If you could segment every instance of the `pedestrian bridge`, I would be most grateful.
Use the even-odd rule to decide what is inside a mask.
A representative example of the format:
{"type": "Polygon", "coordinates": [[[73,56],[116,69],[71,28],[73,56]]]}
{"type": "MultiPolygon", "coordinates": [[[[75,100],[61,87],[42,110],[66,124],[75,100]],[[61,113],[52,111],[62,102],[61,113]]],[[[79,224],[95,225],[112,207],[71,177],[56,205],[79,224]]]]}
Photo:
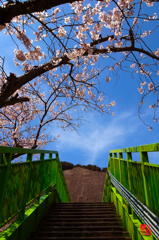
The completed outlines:
{"type": "MultiPolygon", "coordinates": [[[[57,151],[36,150],[28,149],[5,147],[0,146],[0,236],[0,240],[27,240],[36,232],[40,223],[49,213],[52,206],[59,206],[55,211],[57,215],[64,208],[75,210],[79,210],[76,203],[72,205],[57,151]],[[26,154],[26,161],[21,163],[11,163],[13,154],[26,154]],[[34,154],[40,154],[40,159],[36,161],[32,161],[34,154]],[[46,154],[49,156],[48,159],[44,159],[46,154]]],[[[149,163],[148,152],[159,152],[159,143],[154,144],[113,150],[109,151],[109,159],[102,198],[99,207],[104,207],[108,212],[107,216],[111,214],[110,208],[114,210],[122,222],[123,227],[127,236],[114,235],[115,227],[109,234],[105,235],[104,231],[96,237],[90,237],[95,235],[95,230],[87,231],[84,237],[66,237],[60,238],[53,236],[49,238],[47,234],[35,239],[110,239],[155,240],[159,239],[159,165],[149,163]],[[140,153],[140,161],[136,161],[131,157],[134,152],[140,153]],[[123,159],[123,153],[127,153],[125,159],[123,159]]],[[[92,209],[97,210],[91,205],[87,206],[83,203],[82,208],[83,213],[87,210],[87,218],[91,216],[92,209]]],[[[107,223],[112,220],[107,218],[107,223]]],[[[70,217],[67,214],[66,221],[70,217]]],[[[97,214],[98,218],[100,218],[100,214],[97,214]]]]}

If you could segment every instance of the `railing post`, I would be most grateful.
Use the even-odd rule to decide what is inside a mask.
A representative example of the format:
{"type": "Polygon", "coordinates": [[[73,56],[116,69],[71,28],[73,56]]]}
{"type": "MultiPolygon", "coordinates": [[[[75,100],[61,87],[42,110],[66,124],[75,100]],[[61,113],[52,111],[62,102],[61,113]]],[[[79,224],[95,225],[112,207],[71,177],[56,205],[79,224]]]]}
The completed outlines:
{"type": "MultiPolygon", "coordinates": [[[[129,190],[131,193],[132,188],[131,188],[130,173],[129,164],[129,160],[132,160],[132,153],[131,152],[127,152],[126,154],[127,158],[127,163],[128,177],[129,190]]],[[[128,209],[129,215],[131,213],[134,219],[136,219],[136,215],[133,209],[128,205],[128,209]]]]}
{"type": "Polygon", "coordinates": [[[40,180],[41,178],[39,192],[37,198],[35,200],[35,204],[39,204],[40,199],[40,195],[42,191],[43,181],[43,177],[44,163],[44,155],[46,154],[42,153],[40,155],[41,165],[39,171],[39,175],[41,176],[40,180]]]}
{"type": "Polygon", "coordinates": [[[109,176],[108,175],[107,189],[108,189],[106,198],[105,202],[111,202],[111,194],[110,196],[111,192],[111,181],[109,176]]]}
{"type": "Polygon", "coordinates": [[[6,191],[7,187],[8,179],[10,170],[10,166],[12,158],[12,153],[5,153],[3,157],[3,154],[0,155],[2,155],[2,159],[1,159],[4,163],[6,166],[5,171],[4,168],[2,174],[0,174],[0,226],[1,224],[1,217],[3,205],[6,191]]]}
{"type": "Polygon", "coordinates": [[[115,158],[117,158],[117,154],[115,153],[113,153],[113,159],[114,171],[114,177],[116,177],[116,173],[115,162],[115,158]]]}
{"type": "Polygon", "coordinates": [[[51,180],[52,166],[52,153],[49,154],[49,158],[51,161],[50,166],[51,168],[49,180],[49,187],[45,192],[46,195],[49,194],[50,190],[51,180]]]}
{"type": "Polygon", "coordinates": [[[32,165],[32,160],[33,154],[27,154],[27,157],[26,162],[30,162],[29,167],[28,182],[28,190],[27,195],[28,199],[26,200],[26,204],[28,200],[29,202],[29,196],[31,184],[31,177],[32,171],[31,173],[32,165]]]}
{"type": "Polygon", "coordinates": [[[120,179],[121,184],[122,182],[122,178],[121,165],[121,159],[123,159],[123,154],[122,153],[118,153],[119,155],[119,165],[120,179]]]}
{"type": "MultiPolygon", "coordinates": [[[[110,179],[110,177],[108,171],[110,171],[111,173],[112,166],[113,168],[112,163],[114,166],[114,159],[112,159],[112,153],[109,153],[109,159],[108,166],[106,174],[105,183],[106,188],[105,189],[105,193],[106,197],[105,201],[108,202],[110,202],[111,185],[112,185],[110,179]]],[[[103,196],[103,200],[105,198],[104,194],[103,196]]]]}
{"type": "MultiPolygon", "coordinates": [[[[57,184],[57,178],[58,166],[58,161],[56,161],[56,186],[57,184]]],[[[58,159],[58,153],[56,153],[56,159],[58,159]]]]}
{"type": "Polygon", "coordinates": [[[3,153],[0,153],[0,164],[3,164],[3,153]]]}
{"type": "Polygon", "coordinates": [[[127,166],[128,178],[129,190],[131,193],[131,188],[130,175],[129,162],[129,160],[132,160],[132,153],[130,152],[126,152],[127,162],[127,166]]]}
{"type": "Polygon", "coordinates": [[[29,171],[28,176],[28,180],[27,178],[26,184],[23,191],[22,199],[22,203],[21,210],[18,215],[18,219],[16,220],[22,221],[24,219],[25,211],[26,204],[29,198],[30,185],[31,171],[32,158],[32,154],[27,154],[27,157],[26,162],[29,161],[30,161],[29,171]]]}
{"type": "Polygon", "coordinates": [[[56,160],[57,158],[56,164],[57,162],[56,169],[56,184],[57,188],[56,189],[60,197],[61,194],[60,193],[61,190],[60,187],[60,182],[61,178],[58,176],[60,171],[59,168],[59,163],[58,165],[59,161],[59,155],[57,151],[56,156],[56,160]]]}
{"type": "MultiPolygon", "coordinates": [[[[119,157],[119,166],[120,178],[120,182],[122,185],[122,177],[121,164],[121,159],[123,159],[123,153],[120,152],[118,153],[119,155],[118,159],[119,157]]],[[[121,201],[123,205],[123,198],[121,195],[121,201]]]]}
{"type": "Polygon", "coordinates": [[[143,179],[144,189],[145,196],[146,206],[149,207],[148,193],[147,190],[146,181],[144,169],[144,162],[148,162],[149,163],[148,155],[147,152],[140,152],[141,166],[142,175],[143,179]]]}

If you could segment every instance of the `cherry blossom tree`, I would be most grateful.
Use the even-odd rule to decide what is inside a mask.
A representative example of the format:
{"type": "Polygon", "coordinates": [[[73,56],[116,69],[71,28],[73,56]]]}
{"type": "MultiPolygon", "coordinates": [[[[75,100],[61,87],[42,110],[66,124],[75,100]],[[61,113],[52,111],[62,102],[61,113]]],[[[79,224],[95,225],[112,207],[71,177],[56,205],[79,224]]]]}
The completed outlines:
{"type": "MultiPolygon", "coordinates": [[[[72,130],[77,128],[81,123],[80,110],[89,111],[93,109],[105,115],[105,113],[114,115],[110,110],[117,102],[110,100],[109,96],[101,91],[99,82],[101,74],[106,72],[104,81],[109,82],[113,76],[117,79],[120,71],[127,71],[139,80],[139,86],[137,90],[141,95],[141,100],[139,106],[139,112],[144,103],[144,98],[148,95],[153,93],[156,97],[156,101],[148,107],[154,109],[154,116],[153,120],[157,122],[156,112],[159,103],[158,98],[158,84],[156,80],[159,73],[158,67],[159,53],[159,49],[153,49],[153,44],[150,45],[147,39],[154,37],[158,30],[158,23],[159,19],[157,13],[149,14],[149,9],[155,9],[158,3],[152,0],[122,0],[88,1],[72,1],[58,0],[60,1],[45,0],[11,1],[1,1],[0,12],[0,27],[1,35],[5,34],[13,40],[14,63],[16,68],[22,73],[18,76],[14,73],[7,74],[5,70],[5,58],[1,55],[0,100],[0,142],[1,146],[9,146],[26,148],[39,149],[44,146],[49,142],[56,140],[59,135],[53,139],[48,140],[45,133],[46,127],[56,121],[64,131],[68,127],[72,130]],[[78,117],[74,120],[69,113],[74,111],[78,113],[78,117]],[[105,61],[105,67],[101,69],[99,68],[100,61],[105,61]],[[34,119],[38,120],[38,124],[34,126],[34,119]],[[48,92],[47,97],[43,89],[48,92]]],[[[153,129],[147,125],[150,131],[153,129]]],[[[18,156],[14,154],[13,159],[18,156]]]]}

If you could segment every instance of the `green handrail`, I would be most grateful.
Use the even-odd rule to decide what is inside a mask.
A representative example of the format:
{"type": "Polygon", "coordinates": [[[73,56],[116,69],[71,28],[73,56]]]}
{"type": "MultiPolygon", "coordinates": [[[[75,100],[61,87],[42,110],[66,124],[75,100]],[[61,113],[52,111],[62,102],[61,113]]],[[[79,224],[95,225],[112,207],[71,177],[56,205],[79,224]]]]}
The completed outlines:
{"type": "MultiPolygon", "coordinates": [[[[16,148],[6,147],[0,146],[0,227],[4,226],[6,223],[12,219],[18,214],[17,222],[24,222],[26,217],[26,208],[30,203],[34,201],[34,206],[39,206],[38,209],[42,209],[43,201],[52,197],[52,202],[71,202],[68,190],[59,159],[58,151],[35,150],[31,149],[16,148]],[[18,153],[27,154],[26,161],[21,163],[11,163],[13,153],[18,153]],[[40,159],[32,162],[33,154],[40,154],[40,159]],[[44,159],[45,154],[49,154],[49,159],[44,159]],[[56,198],[54,192],[54,198],[52,191],[56,192],[56,198]],[[52,158],[52,154],[54,154],[56,158],[52,158]]],[[[0,239],[7,239],[9,234],[5,233],[5,238],[3,231],[0,235],[0,239]]],[[[49,207],[51,204],[49,201],[49,207]]]]}
{"type": "MultiPolygon", "coordinates": [[[[127,189],[141,202],[148,207],[150,211],[154,213],[158,218],[159,216],[159,164],[153,164],[149,163],[148,152],[159,152],[159,142],[154,144],[146,145],[134,147],[112,150],[109,153],[109,159],[107,171],[105,181],[103,193],[102,202],[114,202],[116,206],[117,213],[121,215],[124,223],[125,228],[127,229],[134,240],[143,239],[147,239],[140,235],[135,235],[134,228],[135,224],[135,220],[139,219],[132,209],[128,208],[128,210],[125,205],[126,202],[117,191],[115,187],[110,184],[110,179],[108,174],[109,170],[111,174],[127,189]],[[140,162],[136,161],[132,157],[132,152],[136,152],[140,153],[140,162]],[[134,225],[133,227],[130,223],[128,223],[131,217],[132,222],[134,225]],[[123,159],[123,153],[126,153],[126,159],[123,159]]],[[[153,237],[148,239],[157,239],[153,237]]],[[[138,230],[141,228],[138,226],[138,230]]]]}
{"type": "MultiPolygon", "coordinates": [[[[16,215],[18,214],[18,220],[0,234],[0,239],[21,240],[25,240],[29,237],[31,232],[36,230],[39,222],[42,217],[47,214],[49,207],[55,202],[70,202],[70,198],[58,155],[58,151],[52,151],[25,149],[20,148],[0,147],[0,227],[6,223],[16,215]],[[27,154],[26,162],[20,163],[11,163],[12,155],[14,153],[20,153],[27,154]],[[40,160],[36,161],[32,161],[33,154],[40,154],[40,160]],[[26,212],[26,207],[34,200],[35,201],[34,206],[32,205],[26,212]],[[44,159],[45,154],[49,154],[49,159],[44,159]],[[52,158],[52,154],[55,154],[56,158],[52,158]]],[[[159,182],[159,165],[155,164],[150,164],[148,158],[148,152],[154,152],[159,151],[159,143],[154,144],[115,150],[110,151],[109,156],[109,161],[105,181],[102,202],[114,202],[118,213],[122,217],[125,229],[128,230],[133,240],[148,239],[141,235],[140,228],[141,223],[133,211],[130,207],[126,208],[124,199],[120,195],[111,183],[108,173],[109,170],[115,178],[137,198],[153,212],[157,216],[159,216],[159,207],[157,199],[159,199],[159,194],[158,190],[159,182]],[[139,152],[141,161],[139,162],[132,160],[132,152],[139,152]],[[123,153],[126,153],[126,159],[123,159],[123,153]]],[[[149,240],[157,239],[153,236],[150,236],[149,240]]]]}

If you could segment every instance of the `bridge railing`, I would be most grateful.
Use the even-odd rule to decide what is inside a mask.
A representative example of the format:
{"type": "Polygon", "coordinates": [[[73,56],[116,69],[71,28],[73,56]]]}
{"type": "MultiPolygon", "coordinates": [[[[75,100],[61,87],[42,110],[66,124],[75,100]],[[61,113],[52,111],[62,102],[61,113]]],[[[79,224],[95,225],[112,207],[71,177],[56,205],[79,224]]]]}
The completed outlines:
{"type": "Polygon", "coordinates": [[[71,201],[59,159],[58,152],[56,151],[37,150],[17,148],[5,147],[0,146],[0,227],[1,227],[18,214],[18,220],[23,222],[25,215],[25,210],[28,205],[33,201],[38,205],[40,201],[42,195],[48,195],[54,188],[57,193],[58,197],[57,202],[69,202],[71,201]],[[16,163],[11,162],[13,153],[18,153],[27,154],[26,162],[16,163]],[[40,160],[32,161],[34,154],[40,154],[40,160]],[[49,154],[49,158],[44,160],[45,154],[49,154]],[[53,159],[52,155],[56,156],[53,159]]]}
{"type": "MultiPolygon", "coordinates": [[[[109,202],[115,202],[117,211],[122,217],[126,228],[131,232],[133,237],[134,231],[127,226],[128,217],[126,221],[125,212],[124,208],[128,214],[135,219],[142,219],[135,214],[134,210],[126,200],[112,183],[110,176],[110,174],[144,205],[153,213],[154,213],[157,218],[159,218],[159,200],[158,202],[159,196],[159,164],[154,164],[149,163],[148,152],[159,152],[159,143],[147,145],[140,146],[120,149],[109,151],[109,159],[104,188],[102,200],[104,202],[108,201],[109,202]],[[132,153],[137,151],[140,155],[140,162],[132,158],[132,153]],[[123,153],[126,153],[126,159],[123,159],[123,153]],[[118,207],[120,200],[123,207],[118,207]],[[118,194],[118,200],[116,199],[118,194]]],[[[140,238],[136,236],[136,239],[140,239],[140,238]]],[[[159,163],[159,157],[157,162],[159,163]]]]}

